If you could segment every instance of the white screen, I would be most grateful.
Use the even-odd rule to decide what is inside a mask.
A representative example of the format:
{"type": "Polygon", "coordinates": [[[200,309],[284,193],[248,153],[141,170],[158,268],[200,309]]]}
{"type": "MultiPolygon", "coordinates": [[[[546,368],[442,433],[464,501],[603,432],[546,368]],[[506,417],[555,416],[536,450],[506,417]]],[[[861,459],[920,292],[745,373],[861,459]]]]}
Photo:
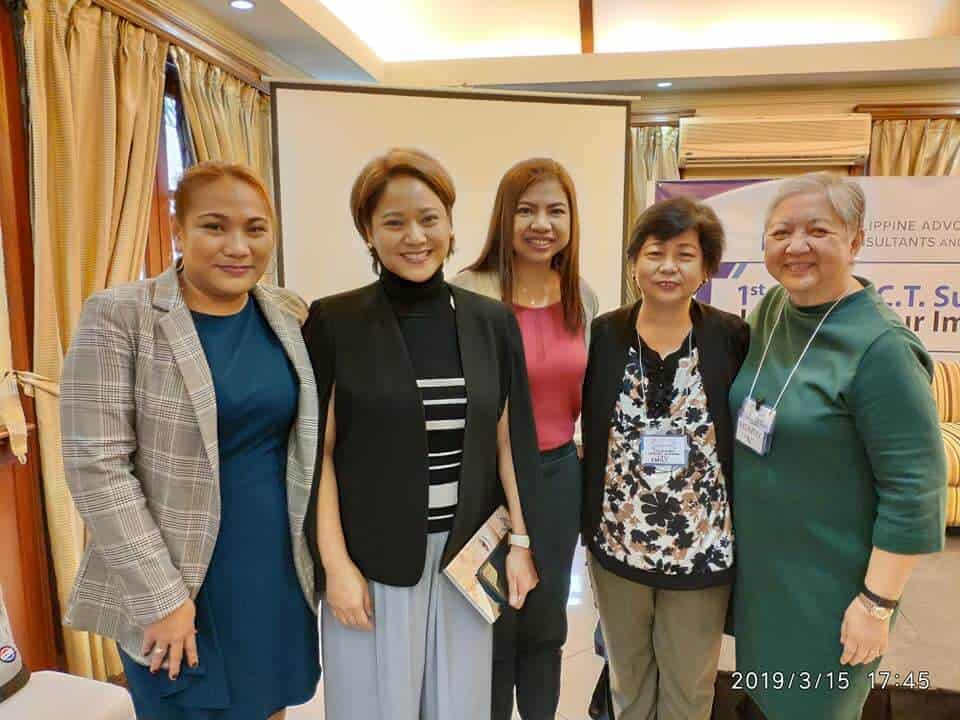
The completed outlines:
{"type": "Polygon", "coordinates": [[[392,94],[395,90],[279,84],[273,86],[276,180],[282,227],[282,265],[284,284],[309,300],[364,285],[375,279],[366,247],[354,227],[348,202],[353,181],[367,162],[392,147],[416,147],[436,157],[452,174],[458,193],[453,215],[456,251],[445,268],[448,279],[477,258],[484,242],[497,185],[504,172],[515,163],[534,156],[549,156],[567,167],[577,189],[581,226],[581,274],[599,295],[602,311],[619,306],[624,218],[626,143],[629,101],[555,98],[524,95],[516,99],[492,98],[481,93],[392,94]]]}

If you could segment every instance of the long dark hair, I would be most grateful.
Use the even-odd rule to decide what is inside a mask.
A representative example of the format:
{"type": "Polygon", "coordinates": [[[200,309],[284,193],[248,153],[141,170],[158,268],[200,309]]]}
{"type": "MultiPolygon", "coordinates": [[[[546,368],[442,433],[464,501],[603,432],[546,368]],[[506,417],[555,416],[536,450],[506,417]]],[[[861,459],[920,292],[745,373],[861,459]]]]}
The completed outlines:
{"type": "Polygon", "coordinates": [[[561,281],[561,300],[565,324],[570,332],[579,332],[584,328],[585,320],[580,291],[579,252],[579,218],[575,188],[571,176],[561,164],[549,158],[531,158],[516,164],[506,172],[499,183],[485,244],[478,259],[466,269],[481,272],[495,272],[499,275],[502,302],[512,304],[514,295],[513,242],[514,218],[519,200],[529,187],[540,181],[556,179],[564,189],[570,208],[571,217],[570,238],[566,247],[551,259],[551,266],[559,272],[561,281]]]}

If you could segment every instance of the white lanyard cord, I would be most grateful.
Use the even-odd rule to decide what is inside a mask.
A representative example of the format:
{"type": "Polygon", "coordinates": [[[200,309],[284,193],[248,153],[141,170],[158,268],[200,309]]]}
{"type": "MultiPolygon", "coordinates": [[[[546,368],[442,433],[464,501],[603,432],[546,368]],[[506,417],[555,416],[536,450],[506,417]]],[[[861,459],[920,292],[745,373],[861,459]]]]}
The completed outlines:
{"type": "MultiPolygon", "coordinates": [[[[847,295],[843,294],[835,301],[822,318],[807,342],[796,363],[790,373],[775,403],[771,409],[775,411],[782,399],[790,383],[817,335],[827,319],[832,312],[847,295]]],[[[765,360],[782,317],[787,298],[785,297],[781,304],[779,312],[773,328],[770,334],[754,379],[747,397],[753,399],[756,385],[765,360]]]]}

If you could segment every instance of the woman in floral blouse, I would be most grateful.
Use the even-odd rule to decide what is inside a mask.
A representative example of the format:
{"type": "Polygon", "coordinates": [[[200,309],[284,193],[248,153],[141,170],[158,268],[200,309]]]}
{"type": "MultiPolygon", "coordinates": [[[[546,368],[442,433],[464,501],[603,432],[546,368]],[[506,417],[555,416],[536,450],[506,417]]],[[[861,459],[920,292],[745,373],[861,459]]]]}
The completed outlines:
{"type": "Polygon", "coordinates": [[[731,502],[733,432],[727,394],[748,350],[749,329],[741,319],[696,301],[693,294],[718,270],[724,246],[723,227],[710,207],[682,197],[653,205],[639,217],[632,231],[627,254],[642,300],[594,320],[583,398],[584,494],[582,537],[590,551],[588,560],[610,664],[611,693],[617,720],[645,720],[649,717],[699,719],[709,718],[733,571],[734,547],[731,502]]]}

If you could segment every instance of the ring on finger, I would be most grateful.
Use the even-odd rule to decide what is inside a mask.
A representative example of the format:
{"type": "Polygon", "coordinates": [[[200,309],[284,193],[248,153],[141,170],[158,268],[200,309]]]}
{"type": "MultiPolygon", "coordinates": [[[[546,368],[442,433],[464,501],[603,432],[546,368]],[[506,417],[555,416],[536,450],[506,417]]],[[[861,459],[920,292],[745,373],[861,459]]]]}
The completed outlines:
{"type": "Polygon", "coordinates": [[[153,649],[153,654],[159,656],[165,655],[167,651],[167,648],[163,647],[157,647],[153,649]]]}

